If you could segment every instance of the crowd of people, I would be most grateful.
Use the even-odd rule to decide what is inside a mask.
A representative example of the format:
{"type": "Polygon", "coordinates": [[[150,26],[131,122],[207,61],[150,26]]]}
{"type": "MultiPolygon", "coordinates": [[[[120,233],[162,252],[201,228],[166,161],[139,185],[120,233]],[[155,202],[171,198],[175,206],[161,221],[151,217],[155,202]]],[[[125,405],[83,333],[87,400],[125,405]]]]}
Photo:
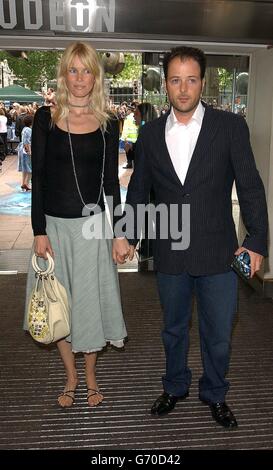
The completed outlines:
{"type": "MultiPolygon", "coordinates": [[[[22,131],[25,126],[24,118],[28,115],[34,116],[36,111],[41,106],[37,102],[20,104],[15,102],[7,108],[3,102],[0,102],[0,171],[3,162],[8,154],[13,154],[18,152],[18,171],[22,173],[22,145],[20,147],[22,131]]],[[[120,151],[126,153],[126,163],[124,168],[132,170],[134,157],[132,147],[135,143],[137,139],[139,126],[134,118],[134,114],[136,107],[140,102],[134,99],[130,101],[123,101],[118,104],[113,103],[109,98],[108,106],[110,111],[116,115],[119,121],[119,127],[120,151]]],[[[48,88],[43,94],[45,106],[54,106],[56,99],[56,93],[53,88],[48,88]]],[[[232,108],[231,103],[223,104],[218,104],[217,99],[208,99],[207,104],[213,108],[231,112],[232,108]]],[[[154,117],[160,117],[169,111],[169,103],[167,102],[161,105],[153,105],[154,117]]],[[[233,112],[246,118],[246,106],[240,103],[240,97],[237,96],[233,112]]],[[[25,175],[22,175],[22,182],[21,187],[22,191],[31,191],[31,178],[28,179],[28,184],[25,183],[25,175]]],[[[31,164],[27,167],[30,171],[31,164]]]]}
{"type": "MultiPolygon", "coordinates": [[[[25,144],[30,145],[30,142],[22,142],[22,135],[25,135],[24,140],[28,134],[27,140],[30,141],[31,135],[32,134],[27,131],[23,133],[24,127],[31,129],[30,121],[32,122],[35,113],[40,106],[35,102],[28,104],[20,104],[15,102],[8,108],[6,108],[4,103],[0,101],[0,165],[4,161],[7,155],[11,154],[18,153],[18,171],[22,173],[22,180],[21,189],[24,191],[30,191],[30,180],[31,176],[26,177],[26,173],[31,173],[31,166],[30,155],[29,153],[26,161],[26,149],[25,144]]],[[[30,152],[30,147],[28,147],[28,151],[30,152]]]]}
{"type": "MultiPolygon", "coordinates": [[[[7,108],[3,102],[0,102],[0,165],[4,161],[6,156],[10,154],[18,153],[18,171],[23,172],[22,157],[22,132],[25,126],[25,119],[28,115],[33,117],[40,106],[36,102],[25,104],[20,104],[15,102],[7,108]]],[[[136,142],[139,124],[137,124],[134,118],[134,111],[139,102],[135,100],[129,101],[124,101],[119,104],[113,104],[111,101],[108,103],[109,111],[117,116],[119,123],[119,128],[120,150],[126,152],[127,162],[126,168],[132,168],[132,164],[133,158],[131,158],[132,153],[130,149],[130,145],[136,142]]],[[[45,106],[54,106],[56,99],[56,94],[52,87],[43,93],[45,106]]],[[[24,191],[31,191],[30,177],[27,184],[25,180],[25,175],[22,175],[22,182],[21,189],[24,191]]],[[[164,113],[166,105],[161,108],[153,106],[156,117],[164,113]]],[[[28,169],[30,171],[31,164],[29,162],[28,169]]]]}

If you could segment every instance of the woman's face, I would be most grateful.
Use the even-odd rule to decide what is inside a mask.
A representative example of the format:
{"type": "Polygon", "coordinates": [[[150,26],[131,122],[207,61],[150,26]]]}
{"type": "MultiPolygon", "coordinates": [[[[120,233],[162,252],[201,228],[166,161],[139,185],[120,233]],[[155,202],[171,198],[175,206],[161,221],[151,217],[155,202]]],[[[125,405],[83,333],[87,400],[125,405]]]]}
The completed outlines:
{"type": "Polygon", "coordinates": [[[141,125],[142,117],[141,119],[141,114],[138,108],[137,106],[134,112],[134,120],[135,118],[136,125],[140,126],[141,125]]]}
{"type": "Polygon", "coordinates": [[[91,71],[85,67],[77,55],[76,55],[67,71],[66,78],[66,82],[70,95],[76,98],[84,98],[90,95],[94,85],[95,78],[91,71]]]}

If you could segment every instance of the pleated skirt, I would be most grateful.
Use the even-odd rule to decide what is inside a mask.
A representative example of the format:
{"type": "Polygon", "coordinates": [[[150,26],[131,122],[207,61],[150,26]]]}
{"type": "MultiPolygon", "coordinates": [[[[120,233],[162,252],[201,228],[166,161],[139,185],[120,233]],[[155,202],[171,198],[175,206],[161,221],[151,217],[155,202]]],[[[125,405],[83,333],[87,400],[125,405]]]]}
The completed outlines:
{"type": "MultiPolygon", "coordinates": [[[[108,342],[117,347],[122,347],[127,333],[122,312],[117,268],[112,259],[112,241],[110,233],[110,228],[104,213],[92,216],[73,219],[68,219],[46,216],[46,230],[54,252],[55,274],[58,279],[66,288],[71,308],[71,334],[65,339],[71,343],[72,352],[93,352],[101,350],[108,342]],[[102,236],[93,237],[89,236],[95,224],[102,229],[102,236]]],[[[27,280],[25,316],[24,321],[24,329],[27,330],[27,308],[30,294],[35,284],[35,274],[30,261],[27,280]]],[[[46,264],[45,259],[39,258],[39,266],[45,270],[46,264]]]]}

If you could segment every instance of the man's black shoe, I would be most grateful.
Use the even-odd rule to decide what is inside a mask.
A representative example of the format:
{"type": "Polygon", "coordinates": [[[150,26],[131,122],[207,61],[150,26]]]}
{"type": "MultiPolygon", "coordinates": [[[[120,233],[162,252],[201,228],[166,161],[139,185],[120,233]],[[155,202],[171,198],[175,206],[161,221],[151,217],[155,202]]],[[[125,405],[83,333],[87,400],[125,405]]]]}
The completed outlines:
{"type": "Polygon", "coordinates": [[[235,417],[230,409],[226,403],[226,402],[209,403],[204,401],[210,408],[212,415],[212,416],[217,423],[224,427],[228,429],[233,429],[238,427],[238,425],[235,417]]]}
{"type": "Polygon", "coordinates": [[[182,400],[188,397],[189,393],[187,392],[182,396],[175,396],[166,392],[164,392],[154,403],[151,409],[151,414],[154,415],[161,416],[168,413],[173,410],[177,402],[177,401],[182,400]]]}

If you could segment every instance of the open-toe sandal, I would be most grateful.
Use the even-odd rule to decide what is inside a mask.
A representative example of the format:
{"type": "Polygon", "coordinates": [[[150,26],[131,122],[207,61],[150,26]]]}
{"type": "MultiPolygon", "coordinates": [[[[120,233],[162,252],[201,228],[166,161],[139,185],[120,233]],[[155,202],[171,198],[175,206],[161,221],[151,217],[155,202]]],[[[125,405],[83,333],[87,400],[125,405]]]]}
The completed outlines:
{"type": "Polygon", "coordinates": [[[102,399],[99,403],[95,404],[90,404],[89,402],[89,398],[96,395],[100,395],[103,399],[103,394],[98,390],[90,388],[88,388],[87,391],[87,401],[89,405],[90,407],[91,405],[91,407],[100,405],[103,400],[102,399]]]}
{"type": "Polygon", "coordinates": [[[58,396],[58,399],[63,396],[67,397],[71,399],[71,404],[69,405],[62,406],[59,402],[58,400],[58,403],[62,408],[64,408],[70,407],[74,404],[75,400],[75,396],[70,394],[75,394],[75,390],[68,390],[66,391],[65,391],[58,396]]]}

